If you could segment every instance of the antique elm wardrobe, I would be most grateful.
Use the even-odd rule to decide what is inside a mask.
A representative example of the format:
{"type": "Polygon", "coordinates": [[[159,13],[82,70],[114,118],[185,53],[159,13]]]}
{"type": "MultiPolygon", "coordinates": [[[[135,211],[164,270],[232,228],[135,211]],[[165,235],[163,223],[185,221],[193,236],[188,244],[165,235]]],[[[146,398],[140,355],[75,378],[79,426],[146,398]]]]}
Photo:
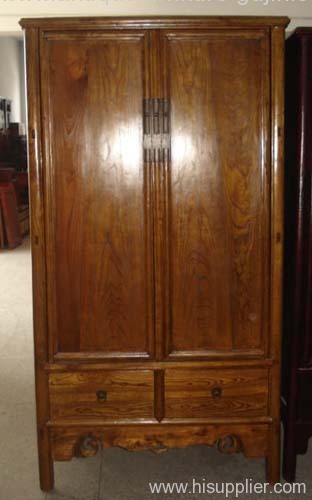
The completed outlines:
{"type": "Polygon", "coordinates": [[[283,79],[285,18],[170,17],[166,18],[103,18],[22,20],[26,33],[28,96],[37,407],[41,487],[46,490],[53,488],[53,461],[95,454],[101,447],[120,446],[130,450],[151,449],[156,451],[200,443],[214,445],[222,452],[266,457],[268,481],[279,479],[279,401],[282,246],[283,79]]]}

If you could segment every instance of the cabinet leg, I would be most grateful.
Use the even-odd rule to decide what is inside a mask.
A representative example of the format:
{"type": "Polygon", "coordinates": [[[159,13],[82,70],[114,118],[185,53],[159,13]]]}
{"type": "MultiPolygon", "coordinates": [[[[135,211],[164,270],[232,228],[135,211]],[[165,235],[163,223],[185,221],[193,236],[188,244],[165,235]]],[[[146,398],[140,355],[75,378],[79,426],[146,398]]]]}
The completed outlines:
{"type": "Polygon", "coordinates": [[[276,460],[272,455],[270,455],[266,457],[266,478],[267,482],[273,485],[280,481],[280,460],[276,460]]]}
{"type": "Polygon", "coordinates": [[[39,462],[39,468],[40,486],[41,490],[46,492],[52,490],[54,486],[54,470],[49,435],[47,429],[42,430],[44,431],[38,433],[38,440],[39,462]]]}
{"type": "Polygon", "coordinates": [[[290,482],[295,481],[296,467],[296,459],[297,461],[296,447],[295,428],[292,426],[288,426],[286,425],[284,429],[284,436],[283,459],[283,475],[284,479],[290,482]]]}
{"type": "Polygon", "coordinates": [[[274,429],[271,436],[272,436],[271,441],[269,445],[269,453],[266,458],[266,477],[267,481],[272,485],[280,481],[280,429],[274,429]]]}

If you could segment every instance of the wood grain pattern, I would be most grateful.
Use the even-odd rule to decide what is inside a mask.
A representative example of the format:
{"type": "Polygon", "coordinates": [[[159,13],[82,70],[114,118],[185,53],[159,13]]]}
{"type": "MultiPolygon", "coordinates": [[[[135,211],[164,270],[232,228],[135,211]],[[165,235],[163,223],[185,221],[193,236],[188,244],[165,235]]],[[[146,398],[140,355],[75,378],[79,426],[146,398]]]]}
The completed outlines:
{"type": "Polygon", "coordinates": [[[264,349],[263,337],[265,333],[267,312],[264,303],[268,292],[265,277],[268,259],[267,234],[268,203],[267,158],[267,134],[263,126],[267,121],[267,100],[269,96],[267,74],[268,40],[264,32],[228,32],[219,33],[167,33],[167,52],[168,92],[171,103],[171,141],[172,145],[171,166],[170,244],[171,256],[170,284],[171,288],[172,338],[168,349],[174,354],[180,351],[198,351],[219,350],[223,352],[244,349],[264,349]]]}
{"type": "Polygon", "coordinates": [[[283,262],[283,233],[284,229],[283,210],[283,188],[284,136],[283,132],[284,128],[284,30],[279,27],[273,27],[271,41],[271,89],[272,101],[271,124],[271,240],[270,301],[270,356],[276,361],[272,371],[272,381],[270,393],[270,401],[271,405],[270,412],[274,420],[271,430],[270,440],[271,444],[270,453],[266,459],[267,475],[271,482],[279,481],[280,474],[280,379],[282,304],[283,262]]]}
{"type": "MultiPolygon", "coordinates": [[[[202,359],[199,364],[198,360],[193,360],[192,358],[189,360],[183,360],[183,368],[191,369],[195,369],[199,367],[202,369],[210,369],[208,368],[221,369],[231,368],[239,370],[246,368],[259,368],[270,367],[275,363],[270,359],[257,359],[253,360],[245,359],[234,359],[218,360],[214,359],[210,360],[202,359]]],[[[116,368],[116,364],[115,360],[104,361],[102,360],[90,363],[88,359],[84,359],[84,363],[79,360],[73,360],[65,362],[48,363],[44,365],[44,369],[49,372],[85,371],[100,371],[104,369],[113,370],[116,368]]],[[[155,361],[148,360],[148,368],[155,370],[173,369],[181,367],[181,360],[155,361]]],[[[118,363],[118,369],[123,370],[139,369],[145,366],[145,362],[132,360],[118,363]]]]}
{"type": "Polygon", "coordinates": [[[111,420],[141,418],[152,418],[154,414],[154,376],[152,371],[145,370],[135,371],[116,371],[89,372],[55,373],[49,376],[49,386],[51,405],[51,420],[64,419],[87,419],[91,417],[111,420]],[[105,401],[98,400],[98,391],[106,392],[105,401]]]}
{"type": "Polygon", "coordinates": [[[284,159],[284,135],[282,132],[284,128],[284,54],[283,30],[277,27],[272,30],[271,45],[271,50],[272,54],[271,61],[272,112],[271,117],[271,231],[271,291],[270,295],[271,301],[271,335],[270,356],[274,359],[279,362],[281,357],[280,341],[281,337],[282,290],[283,278],[283,260],[284,206],[284,173],[283,169],[284,159]]]}
{"type": "Polygon", "coordinates": [[[130,29],[159,29],[163,28],[198,29],[208,28],[221,29],[228,27],[257,27],[255,28],[280,26],[284,28],[289,22],[289,18],[280,16],[156,16],[148,17],[144,16],[138,17],[128,17],[124,16],[114,17],[80,17],[34,18],[22,19],[20,23],[22,27],[39,27],[47,31],[62,30],[69,30],[77,29],[91,33],[97,29],[106,30],[104,29],[113,30],[117,28],[130,29]]]}
{"type": "Polygon", "coordinates": [[[155,416],[158,421],[161,422],[165,415],[165,391],[164,387],[165,375],[165,370],[154,370],[154,386],[155,408],[155,416]]]}
{"type": "Polygon", "coordinates": [[[49,83],[44,89],[43,111],[49,118],[45,133],[48,148],[46,185],[48,193],[46,203],[49,257],[48,266],[50,293],[50,324],[55,340],[54,350],[61,352],[146,353],[152,350],[152,324],[153,304],[151,258],[151,236],[147,211],[149,188],[143,168],[142,147],[142,105],[145,89],[143,80],[148,79],[148,67],[144,71],[145,41],[143,33],[124,34],[103,36],[93,41],[80,36],[45,40],[43,44],[43,57],[45,61],[43,76],[49,83]]]}
{"type": "Polygon", "coordinates": [[[265,455],[268,451],[268,443],[267,439],[269,427],[267,424],[243,425],[228,424],[222,425],[186,425],[182,426],[174,425],[159,424],[146,426],[142,433],[142,426],[133,426],[129,427],[121,426],[105,426],[85,428],[62,427],[64,428],[55,427],[50,430],[52,442],[54,460],[70,460],[74,455],[76,443],[83,436],[92,435],[101,442],[103,448],[118,446],[130,451],[141,450],[152,450],[161,446],[167,448],[178,448],[196,444],[214,445],[219,439],[229,435],[237,435],[242,443],[244,455],[251,457],[257,457],[265,455]]]}
{"type": "Polygon", "coordinates": [[[165,418],[214,418],[225,414],[228,418],[235,417],[256,417],[268,415],[268,375],[266,370],[235,370],[231,369],[215,370],[204,370],[200,369],[190,370],[182,369],[170,369],[166,371],[165,382],[165,418]]]}
{"type": "Polygon", "coordinates": [[[47,302],[46,289],[47,285],[44,219],[44,199],[42,182],[43,174],[41,132],[40,86],[39,71],[39,42],[38,29],[30,28],[25,35],[25,45],[28,68],[27,73],[27,90],[28,110],[28,153],[29,175],[31,222],[32,279],[34,320],[33,322],[34,334],[35,358],[35,376],[38,447],[40,485],[43,490],[51,490],[54,485],[54,475],[50,436],[46,424],[49,417],[50,405],[48,387],[48,376],[42,366],[48,361],[48,346],[49,340],[47,318],[47,302]]]}
{"type": "MultiPolygon", "coordinates": [[[[41,486],[45,491],[53,488],[53,460],[94,455],[101,447],[120,446],[130,450],[151,449],[160,453],[168,448],[202,444],[214,445],[222,451],[266,457],[268,481],[279,480],[279,394],[282,255],[283,55],[285,18],[158,17],[154,18],[39,19],[21,22],[26,27],[29,115],[29,150],[32,209],[32,242],[34,265],[34,299],[38,433],[41,486]],[[171,117],[164,155],[163,144],[149,162],[143,156],[143,104],[146,100],[169,103],[171,117]]],[[[154,137],[151,144],[159,144],[159,137],[154,137]]]]}

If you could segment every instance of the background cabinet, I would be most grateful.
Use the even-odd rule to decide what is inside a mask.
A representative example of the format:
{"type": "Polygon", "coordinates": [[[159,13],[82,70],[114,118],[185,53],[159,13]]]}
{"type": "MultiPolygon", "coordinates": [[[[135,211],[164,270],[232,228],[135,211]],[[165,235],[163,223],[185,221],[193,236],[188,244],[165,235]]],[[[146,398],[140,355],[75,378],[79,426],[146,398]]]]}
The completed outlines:
{"type": "Polygon", "coordinates": [[[289,480],[295,479],[296,454],[306,452],[309,438],[312,434],[312,334],[311,330],[312,294],[312,214],[311,210],[312,150],[312,28],[298,28],[286,43],[286,104],[285,181],[285,272],[284,295],[284,342],[282,399],[285,436],[284,457],[284,477],[289,480]]]}
{"type": "Polygon", "coordinates": [[[130,449],[181,446],[198,443],[215,444],[223,452],[244,451],[247,456],[266,456],[269,481],[279,477],[279,378],[280,306],[282,238],[282,192],[281,173],[283,122],[283,74],[284,18],[215,18],[99,19],[27,20],[21,23],[26,28],[32,197],[38,421],[42,488],[49,489],[53,485],[52,459],[62,459],[93,454],[102,446],[119,445],[130,449]]]}

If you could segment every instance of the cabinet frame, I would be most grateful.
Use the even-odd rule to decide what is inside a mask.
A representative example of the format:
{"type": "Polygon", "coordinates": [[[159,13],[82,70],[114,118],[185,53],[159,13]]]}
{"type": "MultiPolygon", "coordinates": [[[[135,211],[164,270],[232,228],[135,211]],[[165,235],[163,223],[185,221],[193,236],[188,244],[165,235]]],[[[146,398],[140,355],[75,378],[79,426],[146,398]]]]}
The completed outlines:
{"type": "MultiPolygon", "coordinates": [[[[20,21],[25,33],[27,67],[28,129],[30,193],[31,201],[31,234],[33,273],[34,322],[37,420],[40,478],[41,488],[46,491],[52,489],[54,484],[53,459],[70,459],[75,453],[87,456],[98,450],[98,441],[104,446],[120,445],[130,449],[154,449],[173,446],[185,446],[198,443],[217,444],[218,450],[230,452],[243,450],[247,456],[266,456],[268,480],[273,483],[279,480],[280,469],[279,454],[280,439],[279,435],[280,417],[279,401],[280,389],[281,301],[282,291],[283,193],[283,118],[284,30],[289,21],[286,17],[158,17],[154,18],[87,18],[29,19],[20,21]],[[49,345],[47,315],[49,299],[47,295],[46,244],[46,233],[44,205],[43,167],[43,124],[40,77],[40,41],[44,33],[66,32],[116,30],[149,30],[156,48],[160,43],[157,29],[219,30],[229,29],[233,30],[254,29],[265,30],[269,33],[271,59],[270,82],[271,93],[270,100],[271,171],[270,282],[270,336],[270,343],[267,355],[264,359],[219,360],[201,361],[203,367],[268,366],[270,394],[268,405],[269,417],[248,421],[242,420],[198,422],[174,424],[169,422],[152,423],[147,421],[138,427],[126,423],[106,425],[87,422],[71,423],[64,427],[51,421],[48,380],[50,371],[67,370],[66,356],[53,356],[54,348],[49,345]],[[89,435],[92,431],[98,438],[90,442],[89,453],[85,443],[77,442],[77,436],[89,435]],[[227,435],[234,436],[229,449],[224,441],[227,435]],[[242,437],[235,441],[236,432],[242,437]]],[[[111,368],[153,369],[155,373],[155,398],[160,418],[164,410],[162,399],[165,367],[177,368],[182,365],[180,361],[160,361],[164,352],[164,343],[160,335],[162,319],[156,312],[156,361],[139,361],[118,363],[98,358],[91,363],[86,359],[69,357],[71,369],[84,371],[111,368]]],[[[154,85],[150,90],[150,96],[161,97],[159,74],[159,59],[155,56],[151,62],[151,74],[154,85]]],[[[156,310],[161,310],[163,284],[162,277],[156,285],[156,310]]],[[[161,238],[156,234],[156,266],[161,267],[161,238]]],[[[160,198],[154,201],[154,217],[160,217],[160,198]]],[[[162,184],[160,175],[166,175],[166,167],[163,174],[157,168],[155,181],[162,184]]],[[[183,361],[183,367],[196,365],[191,361],[183,361]]]]}

